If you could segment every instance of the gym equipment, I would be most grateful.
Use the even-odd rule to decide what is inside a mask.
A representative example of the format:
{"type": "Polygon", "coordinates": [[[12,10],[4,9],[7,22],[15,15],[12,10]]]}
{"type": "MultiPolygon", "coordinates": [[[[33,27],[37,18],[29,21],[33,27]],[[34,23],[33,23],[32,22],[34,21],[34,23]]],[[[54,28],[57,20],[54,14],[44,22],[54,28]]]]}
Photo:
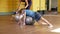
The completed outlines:
{"type": "MultiPolygon", "coordinates": [[[[26,19],[25,24],[28,25],[32,25],[36,22],[35,21],[32,17],[27,16],[26,19]]],[[[18,22],[20,17],[19,18],[19,14],[16,14],[15,17],[16,22],[18,22]]]]}
{"type": "MultiPolygon", "coordinates": [[[[32,17],[27,16],[26,19],[25,24],[28,25],[32,25],[36,22],[35,21],[32,17]]],[[[20,21],[19,20],[19,16],[18,13],[15,17],[16,22],[20,21]]]]}
{"type": "Polygon", "coordinates": [[[19,20],[19,15],[17,14],[16,13],[15,18],[16,22],[20,21],[19,20]]]}
{"type": "Polygon", "coordinates": [[[26,19],[25,24],[28,25],[32,25],[36,22],[35,21],[32,17],[27,16],[26,19]]]}

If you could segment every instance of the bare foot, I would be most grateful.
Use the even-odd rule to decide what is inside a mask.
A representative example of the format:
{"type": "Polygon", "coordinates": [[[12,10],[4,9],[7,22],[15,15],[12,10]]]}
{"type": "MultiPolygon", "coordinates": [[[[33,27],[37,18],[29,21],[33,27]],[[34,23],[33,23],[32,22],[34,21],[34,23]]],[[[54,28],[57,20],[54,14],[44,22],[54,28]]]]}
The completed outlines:
{"type": "Polygon", "coordinates": [[[49,25],[48,28],[52,29],[53,27],[53,25],[49,25]]]}
{"type": "Polygon", "coordinates": [[[25,25],[25,23],[22,24],[25,25]]]}

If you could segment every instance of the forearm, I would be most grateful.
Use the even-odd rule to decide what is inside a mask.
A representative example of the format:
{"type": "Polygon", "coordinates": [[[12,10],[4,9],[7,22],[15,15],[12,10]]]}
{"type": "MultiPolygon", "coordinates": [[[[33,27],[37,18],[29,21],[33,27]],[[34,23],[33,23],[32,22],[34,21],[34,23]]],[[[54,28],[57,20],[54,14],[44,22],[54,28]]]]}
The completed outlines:
{"type": "Polygon", "coordinates": [[[17,11],[21,10],[20,9],[21,0],[19,0],[18,4],[18,8],[17,11]]]}
{"type": "Polygon", "coordinates": [[[25,8],[27,8],[29,6],[28,1],[29,0],[25,0],[26,4],[25,8]]]}
{"type": "Polygon", "coordinates": [[[19,3],[17,11],[21,10],[20,9],[20,3],[19,3]]]}
{"type": "Polygon", "coordinates": [[[25,8],[26,8],[30,5],[26,5],[25,8]]]}

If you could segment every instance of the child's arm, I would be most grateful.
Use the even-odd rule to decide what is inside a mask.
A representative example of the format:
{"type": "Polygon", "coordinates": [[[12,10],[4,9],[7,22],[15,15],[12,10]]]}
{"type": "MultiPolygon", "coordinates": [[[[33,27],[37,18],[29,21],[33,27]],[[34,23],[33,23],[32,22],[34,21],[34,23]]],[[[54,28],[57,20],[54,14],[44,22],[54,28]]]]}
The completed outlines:
{"type": "Polygon", "coordinates": [[[53,27],[53,26],[50,22],[49,24],[49,20],[48,22],[45,18],[41,17],[42,20],[50,26],[48,27],[53,27]]]}

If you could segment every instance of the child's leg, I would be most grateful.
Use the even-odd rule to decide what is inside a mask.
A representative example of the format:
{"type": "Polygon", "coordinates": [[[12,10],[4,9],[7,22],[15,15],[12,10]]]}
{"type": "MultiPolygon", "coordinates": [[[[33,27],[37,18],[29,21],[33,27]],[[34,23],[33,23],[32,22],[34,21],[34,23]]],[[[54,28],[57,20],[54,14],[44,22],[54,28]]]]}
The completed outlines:
{"type": "Polygon", "coordinates": [[[19,18],[18,25],[22,26],[23,24],[23,23],[22,19],[20,19],[19,18]]]}
{"type": "Polygon", "coordinates": [[[20,26],[24,26],[25,24],[24,17],[23,17],[19,19],[18,23],[20,26]]]}
{"type": "Polygon", "coordinates": [[[25,25],[25,17],[23,17],[22,20],[22,24],[25,25]]]}
{"type": "Polygon", "coordinates": [[[50,23],[45,19],[43,17],[42,18],[40,14],[36,12],[35,15],[35,19],[40,25],[41,21],[39,20],[42,20],[43,21],[51,27],[53,27],[51,23],[50,23]]]}
{"type": "Polygon", "coordinates": [[[25,25],[26,15],[26,13],[24,13],[23,22],[24,26],[25,25]]]}
{"type": "Polygon", "coordinates": [[[19,20],[17,24],[20,25],[21,24],[21,20],[19,20]]]}
{"type": "MultiPolygon", "coordinates": [[[[45,19],[46,18],[41,17],[41,20],[44,21],[49,27],[53,27],[53,26],[50,22],[45,19]]],[[[39,22],[40,20],[39,20],[38,23],[41,23],[39,22]]]]}

